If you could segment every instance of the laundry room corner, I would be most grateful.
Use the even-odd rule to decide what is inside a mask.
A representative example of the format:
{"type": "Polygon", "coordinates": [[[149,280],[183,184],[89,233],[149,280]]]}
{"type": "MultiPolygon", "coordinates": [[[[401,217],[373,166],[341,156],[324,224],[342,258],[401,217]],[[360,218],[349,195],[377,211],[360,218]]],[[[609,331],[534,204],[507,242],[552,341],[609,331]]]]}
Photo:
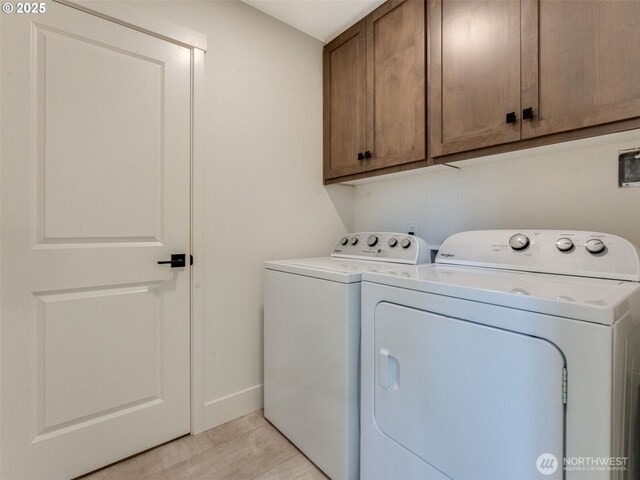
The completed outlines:
{"type": "Polygon", "coordinates": [[[0,480],[416,480],[540,480],[640,480],[640,48],[640,1],[599,0],[573,0],[2,0],[0,15],[0,480]]]}

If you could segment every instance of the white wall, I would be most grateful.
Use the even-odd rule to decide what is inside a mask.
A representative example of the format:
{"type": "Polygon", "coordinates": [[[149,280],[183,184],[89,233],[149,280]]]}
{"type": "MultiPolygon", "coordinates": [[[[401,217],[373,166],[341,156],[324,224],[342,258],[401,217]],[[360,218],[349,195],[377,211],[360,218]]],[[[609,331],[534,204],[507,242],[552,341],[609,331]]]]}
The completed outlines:
{"type": "Polygon", "coordinates": [[[204,275],[194,285],[194,299],[203,301],[205,327],[204,334],[205,369],[204,374],[204,428],[209,428],[261,407],[263,374],[263,260],[326,255],[337,238],[352,228],[352,186],[322,187],[322,43],[239,1],[214,1],[210,2],[170,1],[165,2],[140,2],[135,6],[208,35],[208,50],[205,56],[204,94],[195,97],[204,115],[206,138],[203,166],[197,164],[194,173],[204,189],[204,218],[195,218],[193,222],[202,222],[204,251],[196,253],[196,265],[204,275]]]}
{"type": "Polygon", "coordinates": [[[566,229],[600,231],[620,235],[640,246],[640,187],[618,188],[618,149],[640,146],[640,130],[622,133],[502,155],[456,164],[463,168],[457,170],[442,166],[429,168],[420,174],[356,186],[354,205],[354,230],[406,231],[410,220],[417,223],[416,234],[433,244],[440,244],[447,236],[460,231],[482,229],[566,229]]]}

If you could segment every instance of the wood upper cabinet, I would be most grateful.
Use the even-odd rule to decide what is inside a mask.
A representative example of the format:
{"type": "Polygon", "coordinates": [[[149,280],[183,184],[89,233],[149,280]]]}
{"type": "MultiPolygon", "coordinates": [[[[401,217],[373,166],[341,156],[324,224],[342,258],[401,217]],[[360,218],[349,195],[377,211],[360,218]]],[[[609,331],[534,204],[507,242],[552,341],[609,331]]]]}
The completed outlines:
{"type": "Polygon", "coordinates": [[[430,154],[434,157],[616,122],[640,117],[640,37],[640,1],[574,0],[430,0],[428,13],[430,37],[429,102],[430,154]],[[507,113],[514,114],[515,123],[507,123],[507,113]]]}
{"type": "Polygon", "coordinates": [[[425,16],[425,2],[421,0],[390,0],[324,47],[324,180],[401,165],[426,159],[426,133],[425,16]]]}
{"type": "Polygon", "coordinates": [[[522,139],[618,121],[640,116],[640,8],[640,1],[578,0],[523,0],[522,47],[522,108],[532,107],[533,117],[522,122],[522,139]]]}
{"type": "Polygon", "coordinates": [[[425,59],[425,3],[420,0],[388,1],[367,17],[367,148],[372,154],[367,166],[368,170],[388,167],[426,159],[426,96],[425,59]]]}
{"type": "Polygon", "coordinates": [[[366,44],[366,21],[362,20],[325,46],[323,53],[324,97],[324,178],[330,178],[344,176],[365,171],[366,167],[364,161],[358,159],[358,153],[363,154],[366,149],[366,91],[367,85],[366,44]]]}
{"type": "Polygon", "coordinates": [[[519,123],[507,123],[506,117],[508,113],[518,114],[520,107],[520,6],[519,1],[438,0],[430,2],[429,12],[430,48],[429,124],[430,132],[430,152],[432,157],[519,140],[520,136],[519,123]]]}

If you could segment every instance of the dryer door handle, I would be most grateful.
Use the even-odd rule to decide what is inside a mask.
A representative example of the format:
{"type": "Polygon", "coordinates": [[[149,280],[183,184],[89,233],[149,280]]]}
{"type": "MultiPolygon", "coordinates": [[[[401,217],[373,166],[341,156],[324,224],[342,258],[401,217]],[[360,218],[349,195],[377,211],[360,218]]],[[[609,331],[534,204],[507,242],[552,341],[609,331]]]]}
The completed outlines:
{"type": "Polygon", "coordinates": [[[379,372],[381,386],[388,390],[399,390],[399,362],[394,356],[390,354],[389,350],[385,348],[381,348],[379,352],[379,372]]]}
{"type": "Polygon", "coordinates": [[[389,352],[386,348],[381,348],[380,351],[379,365],[380,375],[380,383],[385,389],[389,390],[389,380],[388,376],[389,372],[389,352]]]}

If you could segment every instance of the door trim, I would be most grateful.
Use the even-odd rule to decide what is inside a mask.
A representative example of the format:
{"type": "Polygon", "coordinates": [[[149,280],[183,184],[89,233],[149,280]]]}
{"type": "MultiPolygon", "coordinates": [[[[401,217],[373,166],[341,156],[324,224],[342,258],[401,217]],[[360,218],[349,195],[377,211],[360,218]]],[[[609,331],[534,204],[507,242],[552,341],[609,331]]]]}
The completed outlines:
{"type": "Polygon", "coordinates": [[[107,3],[96,4],[95,2],[84,0],[52,0],[58,3],[71,7],[138,31],[190,49],[195,48],[207,52],[207,38],[204,34],[157,16],[141,11],[130,5],[107,3]]]}
{"type": "Polygon", "coordinates": [[[205,401],[205,354],[204,295],[202,288],[204,284],[204,273],[202,268],[205,249],[204,216],[205,209],[204,194],[205,190],[204,179],[205,155],[207,150],[206,133],[204,129],[206,122],[206,112],[203,101],[196,101],[205,90],[204,59],[205,51],[193,48],[192,53],[192,82],[191,111],[192,115],[191,196],[191,251],[194,257],[194,262],[191,269],[191,434],[195,435],[211,428],[206,420],[205,401]]]}

